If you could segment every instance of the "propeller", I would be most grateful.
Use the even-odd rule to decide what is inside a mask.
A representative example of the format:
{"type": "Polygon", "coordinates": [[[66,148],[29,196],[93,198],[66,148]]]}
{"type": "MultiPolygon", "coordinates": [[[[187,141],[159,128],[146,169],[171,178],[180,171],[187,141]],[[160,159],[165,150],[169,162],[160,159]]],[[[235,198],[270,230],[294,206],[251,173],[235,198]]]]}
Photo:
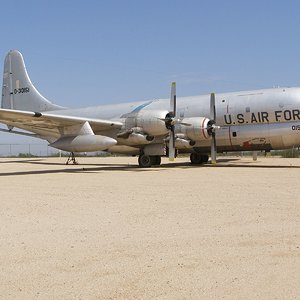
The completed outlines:
{"type": "Polygon", "coordinates": [[[175,133],[175,124],[179,124],[187,126],[192,126],[192,124],[183,122],[183,120],[181,119],[176,118],[176,82],[172,82],[171,89],[170,106],[169,111],[165,118],[160,120],[164,121],[166,127],[169,131],[169,142],[168,146],[169,154],[169,160],[172,161],[175,159],[176,152],[175,143],[175,138],[176,140],[175,133]]]}
{"type": "Polygon", "coordinates": [[[210,122],[209,126],[210,126],[209,130],[211,131],[211,162],[212,164],[216,164],[216,158],[217,148],[216,143],[215,130],[219,128],[220,127],[215,125],[216,121],[216,117],[215,98],[215,93],[211,93],[210,96],[210,122]]]}
{"type": "Polygon", "coordinates": [[[169,130],[170,131],[169,138],[169,161],[173,161],[175,157],[175,127],[176,107],[176,82],[172,82],[171,88],[170,107],[169,112],[166,117],[166,126],[169,130]]]}
{"type": "MultiPolygon", "coordinates": [[[[169,160],[172,161],[174,160],[176,152],[175,145],[175,124],[180,124],[188,126],[192,125],[187,123],[182,122],[182,120],[176,119],[176,82],[172,82],[171,88],[170,107],[169,112],[164,119],[163,119],[169,132],[169,160]]],[[[210,99],[210,120],[208,124],[207,130],[211,136],[211,160],[212,164],[216,164],[216,155],[217,151],[216,138],[216,129],[219,129],[220,127],[215,125],[216,123],[216,117],[215,98],[215,94],[211,92],[210,99]]]]}

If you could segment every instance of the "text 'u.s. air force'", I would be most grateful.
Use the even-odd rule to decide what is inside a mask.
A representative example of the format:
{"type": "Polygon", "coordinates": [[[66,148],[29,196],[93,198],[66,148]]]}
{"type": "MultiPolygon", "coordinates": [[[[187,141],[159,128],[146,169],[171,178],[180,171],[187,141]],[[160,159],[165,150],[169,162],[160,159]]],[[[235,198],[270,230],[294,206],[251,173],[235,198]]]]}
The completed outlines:
{"type": "Polygon", "coordinates": [[[225,124],[229,125],[234,124],[247,124],[264,123],[268,123],[273,121],[277,122],[300,121],[300,110],[298,109],[293,109],[291,110],[279,110],[272,112],[264,112],[266,111],[261,112],[243,113],[239,113],[235,115],[231,114],[225,114],[224,117],[225,124]]]}

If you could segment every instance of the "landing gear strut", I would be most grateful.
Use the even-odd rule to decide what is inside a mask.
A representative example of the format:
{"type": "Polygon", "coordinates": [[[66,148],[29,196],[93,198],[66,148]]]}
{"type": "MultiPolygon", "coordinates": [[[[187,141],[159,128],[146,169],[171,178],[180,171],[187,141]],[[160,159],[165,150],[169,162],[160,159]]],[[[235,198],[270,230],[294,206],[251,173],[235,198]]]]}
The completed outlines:
{"type": "Polygon", "coordinates": [[[139,166],[143,168],[148,168],[155,165],[160,165],[161,163],[161,157],[159,156],[151,156],[143,154],[141,154],[138,159],[139,166]]]}
{"type": "Polygon", "coordinates": [[[73,163],[75,165],[79,164],[78,163],[74,154],[74,152],[70,152],[70,154],[66,162],[66,166],[67,165],[71,163],[73,163]]]}

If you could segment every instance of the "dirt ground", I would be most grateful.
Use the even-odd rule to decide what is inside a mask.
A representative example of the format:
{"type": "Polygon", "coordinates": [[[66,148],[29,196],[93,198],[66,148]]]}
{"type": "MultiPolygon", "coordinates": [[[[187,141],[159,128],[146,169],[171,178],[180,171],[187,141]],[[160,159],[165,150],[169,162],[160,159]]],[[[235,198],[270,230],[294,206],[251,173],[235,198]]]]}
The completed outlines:
{"type": "Polygon", "coordinates": [[[177,159],[173,164],[163,159],[162,166],[145,169],[137,168],[137,158],[120,157],[116,158],[79,158],[80,165],[64,166],[64,158],[0,159],[0,299],[300,299],[300,159],[260,158],[254,163],[251,158],[220,159],[216,166],[191,166],[187,158],[177,159]]]}

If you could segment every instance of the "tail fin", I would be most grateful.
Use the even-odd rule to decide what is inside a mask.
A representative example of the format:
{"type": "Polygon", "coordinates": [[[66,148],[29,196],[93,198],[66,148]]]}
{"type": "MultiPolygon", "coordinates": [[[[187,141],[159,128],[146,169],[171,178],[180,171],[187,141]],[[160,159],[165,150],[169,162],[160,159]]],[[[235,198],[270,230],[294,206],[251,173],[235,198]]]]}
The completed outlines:
{"type": "Polygon", "coordinates": [[[4,64],[3,82],[2,93],[2,100],[1,107],[7,109],[30,111],[39,112],[46,111],[63,109],[63,107],[54,104],[49,101],[40,94],[34,86],[31,81],[27,73],[23,58],[21,53],[16,50],[11,50],[6,56],[4,64]]]}

